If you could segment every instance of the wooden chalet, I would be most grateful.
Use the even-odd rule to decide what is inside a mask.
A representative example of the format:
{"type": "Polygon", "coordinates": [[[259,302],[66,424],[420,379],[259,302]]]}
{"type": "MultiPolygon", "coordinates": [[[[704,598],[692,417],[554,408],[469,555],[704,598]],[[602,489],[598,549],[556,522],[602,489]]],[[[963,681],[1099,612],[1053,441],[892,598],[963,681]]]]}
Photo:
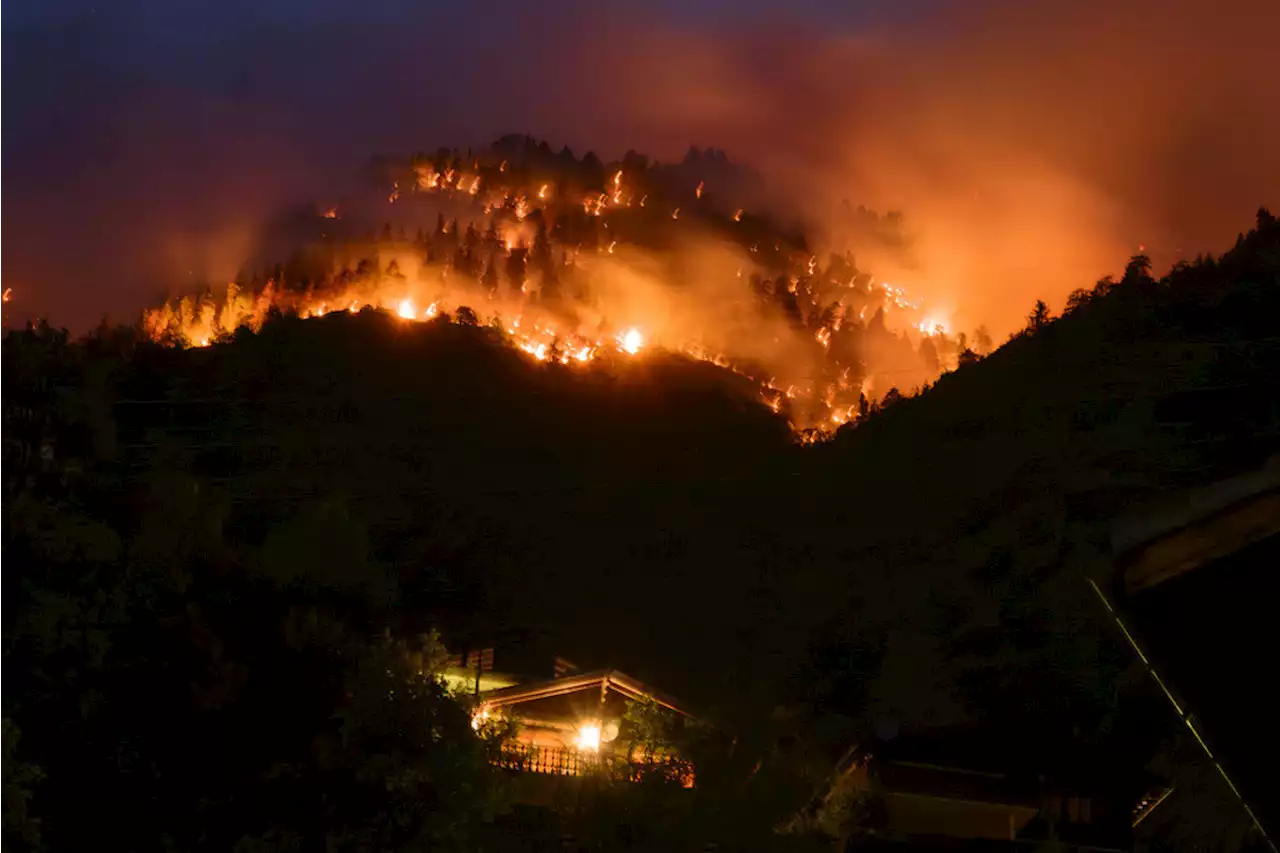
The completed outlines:
{"type": "MultiPolygon", "coordinates": [[[[1136,507],[1112,526],[1113,575],[1111,592],[1115,607],[1171,697],[1170,714],[1179,714],[1235,787],[1241,804],[1264,839],[1280,837],[1280,809],[1271,795],[1274,763],[1264,745],[1274,742],[1276,712],[1271,692],[1275,640],[1274,583],[1280,576],[1280,455],[1260,467],[1198,488],[1170,494],[1152,504],[1136,507]]],[[[1136,819],[1160,823],[1162,813],[1183,809],[1179,791],[1154,791],[1136,819]]]]}
{"type": "Polygon", "coordinates": [[[1032,754],[1003,732],[981,727],[953,727],[912,731],[860,744],[842,758],[833,790],[869,796],[873,806],[867,825],[876,845],[902,850],[931,849],[1019,849],[1053,840],[1065,848],[1094,851],[1121,851],[1129,848],[1131,797],[1104,774],[1105,756],[1032,754]]]}
{"type": "Polygon", "coordinates": [[[515,741],[504,748],[499,764],[510,771],[547,776],[582,777],[597,774],[634,781],[651,773],[661,774],[688,787],[693,785],[693,767],[669,746],[656,746],[643,736],[631,711],[638,704],[665,711],[674,727],[695,719],[681,703],[662,691],[614,668],[582,672],[575,664],[531,642],[482,648],[453,656],[445,677],[457,690],[474,695],[477,726],[498,714],[516,721],[515,741]]]}

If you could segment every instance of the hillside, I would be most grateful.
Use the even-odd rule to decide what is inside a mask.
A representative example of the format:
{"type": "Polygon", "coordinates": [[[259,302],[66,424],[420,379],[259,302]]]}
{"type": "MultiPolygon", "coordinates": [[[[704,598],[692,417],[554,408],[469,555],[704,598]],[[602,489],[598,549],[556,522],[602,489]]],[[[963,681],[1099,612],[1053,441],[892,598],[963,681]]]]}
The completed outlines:
{"type": "Polygon", "coordinates": [[[273,309],[309,318],[372,307],[393,311],[405,321],[425,322],[441,315],[490,327],[536,360],[583,366],[598,357],[658,347],[731,369],[754,382],[759,398],[815,439],[853,418],[892,388],[918,388],[971,348],[985,354],[991,343],[985,330],[948,330],[946,318],[932,314],[891,273],[911,274],[911,240],[900,213],[882,215],[848,205],[821,228],[777,217],[755,175],[715,149],[692,149],[679,164],[658,164],[633,151],[613,163],[512,135],[479,152],[446,149],[405,158],[377,157],[366,170],[363,187],[340,200],[309,205],[281,216],[261,236],[257,257],[269,259],[228,285],[182,294],[145,312],[142,327],[152,340],[202,348],[242,327],[259,328],[273,309]]]}
{"type": "MultiPolygon", "coordinates": [[[[23,679],[8,690],[30,754],[58,780],[42,802],[51,821],[82,791],[66,777],[72,754],[111,748],[92,732],[131,731],[145,754],[149,736],[127,717],[123,686],[155,668],[184,683],[185,655],[214,657],[200,689],[226,695],[186,724],[219,726],[272,693],[256,648],[280,641],[275,624],[301,600],[361,632],[415,633],[435,624],[460,637],[519,626],[552,630],[584,664],[614,664],[668,685],[725,723],[748,731],[780,705],[803,714],[820,755],[875,725],[983,719],[1040,735],[1050,751],[1082,739],[1105,747],[1135,788],[1170,724],[1149,687],[1124,675],[1130,664],[1075,570],[1104,551],[1107,521],[1123,506],[1178,485],[1207,481],[1259,461],[1278,447],[1280,356],[1272,320],[1280,314],[1280,227],[1266,212],[1227,254],[1180,267],[1158,282],[1136,257],[1121,280],[1079,294],[1061,319],[1034,310],[1027,329],[984,359],[971,356],[916,397],[890,396],[824,443],[803,445],[743,375],[656,347],[637,354],[603,353],[586,367],[528,358],[501,331],[442,318],[415,324],[376,310],[308,318],[272,315],[208,348],[166,348],[127,330],[104,330],[80,342],[43,327],[5,338],[5,555],[11,562],[5,624],[23,679]],[[81,657],[118,675],[50,687],[39,674],[81,657]],[[47,721],[82,701],[99,728],[80,734],[47,721]],[[266,695],[234,687],[244,677],[266,695]]],[[[273,726],[289,728],[281,717],[238,756],[257,761],[273,726]]],[[[183,776],[186,797],[213,783],[183,776]]],[[[185,708],[182,688],[161,705],[185,708]]]]}

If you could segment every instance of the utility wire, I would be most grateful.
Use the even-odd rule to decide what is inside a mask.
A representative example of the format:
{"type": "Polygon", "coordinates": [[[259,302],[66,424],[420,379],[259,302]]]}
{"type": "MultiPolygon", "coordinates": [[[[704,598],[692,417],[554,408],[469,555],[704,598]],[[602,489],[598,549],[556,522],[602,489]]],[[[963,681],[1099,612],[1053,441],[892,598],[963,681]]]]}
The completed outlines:
{"type": "Polygon", "coordinates": [[[1241,792],[1212,751],[1197,728],[1191,714],[1178,701],[1162,679],[1105,594],[1096,582],[1086,574],[1085,579],[1148,673],[1164,695],[1174,710],[1237,799],[1257,831],[1272,851],[1276,853],[1277,848],[1241,792]]]}

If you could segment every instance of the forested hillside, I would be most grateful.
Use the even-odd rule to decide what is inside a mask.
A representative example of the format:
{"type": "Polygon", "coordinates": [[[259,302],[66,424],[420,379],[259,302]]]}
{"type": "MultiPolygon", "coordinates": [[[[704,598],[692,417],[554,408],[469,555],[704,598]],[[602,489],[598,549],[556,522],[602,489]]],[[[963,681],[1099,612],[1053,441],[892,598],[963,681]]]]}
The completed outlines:
{"type": "MultiPolygon", "coordinates": [[[[1121,277],[1075,293],[1061,318],[1032,305],[1026,328],[985,358],[959,347],[954,365],[918,394],[865,402],[829,441],[804,444],[743,373],[661,347],[601,353],[585,366],[526,356],[501,331],[454,314],[414,323],[375,309],[307,318],[275,311],[203,348],[169,347],[136,330],[104,328],[80,341],[44,326],[5,337],[5,848],[42,841],[51,849],[263,849],[328,841],[341,849],[399,849],[412,839],[473,850],[501,807],[480,740],[428,680],[381,700],[396,661],[434,627],[449,641],[521,627],[548,630],[584,665],[618,665],[686,697],[735,740],[740,760],[778,775],[739,773],[746,798],[708,801],[721,816],[741,814],[743,837],[796,809],[850,741],[880,728],[979,720],[1029,734],[1046,755],[1106,754],[1118,785],[1141,792],[1154,757],[1173,748],[1176,725],[1097,607],[1081,573],[1099,570],[1113,514],[1143,499],[1255,465],[1280,446],[1280,226],[1265,209],[1232,249],[1153,278],[1146,258],[1133,257],[1121,277]],[[424,724],[452,727],[451,747],[404,733],[424,724]]],[[[708,830],[687,814],[674,824],[686,843],[708,830]]]]}

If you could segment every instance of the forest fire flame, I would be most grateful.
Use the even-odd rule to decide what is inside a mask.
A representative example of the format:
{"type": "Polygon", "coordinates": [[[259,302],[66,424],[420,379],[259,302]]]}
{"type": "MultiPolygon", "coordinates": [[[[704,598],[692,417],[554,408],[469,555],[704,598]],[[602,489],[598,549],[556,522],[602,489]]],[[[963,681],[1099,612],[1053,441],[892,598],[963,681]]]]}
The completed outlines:
{"type": "MultiPolygon", "coordinates": [[[[826,265],[813,252],[789,250],[783,240],[759,231],[737,206],[718,214],[702,180],[694,181],[682,203],[643,208],[650,195],[678,202],[623,168],[612,169],[594,189],[553,174],[529,174],[514,157],[482,161],[418,162],[382,196],[399,211],[430,202],[467,210],[449,222],[437,211],[434,232],[394,236],[387,224],[381,237],[340,244],[346,258],[361,258],[356,270],[332,253],[331,266],[302,280],[279,271],[266,280],[178,298],[144,312],[143,329],[152,340],[183,346],[209,346],[240,328],[259,329],[273,311],[315,318],[337,311],[382,310],[406,322],[449,321],[489,327],[537,362],[569,366],[589,364],[607,352],[625,360],[643,358],[652,350],[663,350],[713,364],[751,381],[762,404],[787,418],[802,441],[818,440],[863,414],[893,387],[911,391],[955,365],[967,343],[964,335],[951,337],[944,317],[924,314],[902,287],[875,280],[834,255],[826,265]],[[661,256],[638,237],[661,227],[687,242],[661,256]],[[710,235],[707,220],[729,229],[726,236],[710,235]],[[670,255],[679,261],[670,275],[662,264],[670,255]],[[885,328],[891,315],[900,333],[885,328]]],[[[324,220],[337,220],[336,205],[317,215],[324,220]]]]}

